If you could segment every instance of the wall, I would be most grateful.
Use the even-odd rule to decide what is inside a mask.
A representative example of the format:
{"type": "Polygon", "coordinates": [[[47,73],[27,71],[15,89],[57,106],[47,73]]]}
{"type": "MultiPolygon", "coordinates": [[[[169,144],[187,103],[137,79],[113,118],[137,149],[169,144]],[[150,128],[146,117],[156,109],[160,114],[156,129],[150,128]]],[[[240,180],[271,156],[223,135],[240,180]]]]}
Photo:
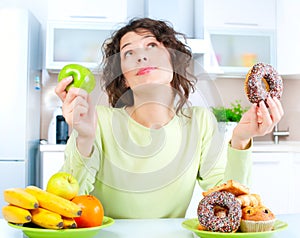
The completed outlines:
{"type": "MultiPolygon", "coordinates": [[[[280,137],[280,141],[300,141],[300,127],[299,123],[300,113],[300,105],[296,102],[299,102],[300,98],[299,90],[300,86],[300,79],[284,79],[284,90],[281,102],[283,106],[285,113],[279,125],[279,130],[286,130],[288,127],[291,135],[287,137],[280,137]]],[[[244,92],[244,79],[221,79],[215,80],[216,87],[222,92],[224,103],[228,105],[236,99],[241,99],[243,105],[251,105],[248,101],[244,92]]],[[[255,138],[255,140],[260,141],[272,141],[273,139],[271,134],[264,136],[255,138]]]]}
{"type": "MultiPolygon", "coordinates": [[[[290,136],[285,138],[280,138],[281,141],[286,140],[291,141],[300,140],[300,127],[298,124],[300,113],[300,107],[298,103],[300,95],[298,91],[300,84],[300,78],[298,79],[284,79],[284,93],[282,98],[282,102],[285,112],[285,114],[282,120],[279,124],[279,129],[282,130],[289,128],[290,136]]],[[[56,107],[60,105],[60,101],[54,92],[57,76],[56,74],[50,74],[44,69],[42,79],[43,83],[42,87],[41,130],[41,139],[47,139],[48,127],[52,114],[56,107]]],[[[213,98],[215,96],[215,90],[217,90],[220,97],[225,105],[231,105],[229,104],[237,99],[242,100],[242,105],[250,105],[243,90],[243,79],[220,78],[213,81],[213,85],[214,91],[211,95],[207,92],[206,96],[210,96],[213,98]]],[[[0,0],[0,7],[20,7],[28,9],[38,18],[42,25],[43,42],[45,42],[46,22],[48,18],[48,0],[0,0]]],[[[261,140],[272,141],[272,135],[270,134],[260,138],[256,138],[256,140],[261,140]]],[[[101,96],[100,99],[101,103],[105,103],[105,96],[101,96]]],[[[129,3],[136,3],[135,1],[129,1],[129,3]]],[[[208,85],[202,85],[199,87],[206,86],[208,85]]],[[[207,91],[210,92],[211,88],[207,91]]]]}
{"type": "MultiPolygon", "coordinates": [[[[202,99],[197,95],[193,98],[194,104],[199,104],[202,106],[204,102],[198,102],[205,100],[210,101],[204,103],[207,106],[216,105],[220,103],[228,106],[236,100],[241,100],[241,104],[244,106],[251,106],[244,92],[244,80],[240,78],[218,78],[209,82],[209,83],[205,80],[198,86],[199,90],[203,92],[202,99]]],[[[289,128],[290,136],[286,137],[281,137],[279,141],[300,141],[300,126],[298,122],[300,117],[300,105],[296,102],[300,102],[300,94],[298,90],[300,87],[300,78],[298,79],[284,79],[284,92],[281,101],[285,112],[284,116],[279,124],[279,129],[282,130],[289,128]]],[[[61,105],[61,102],[54,92],[57,81],[57,74],[49,74],[45,71],[43,74],[42,105],[41,112],[42,110],[41,134],[41,138],[47,139],[48,128],[53,112],[57,106],[61,105]]],[[[97,103],[102,104],[107,104],[107,99],[105,94],[101,91],[97,92],[100,96],[96,96],[97,103]]],[[[264,136],[255,138],[256,141],[272,141],[273,139],[271,134],[264,136]]],[[[99,79],[99,75],[95,77],[99,79]]]]}

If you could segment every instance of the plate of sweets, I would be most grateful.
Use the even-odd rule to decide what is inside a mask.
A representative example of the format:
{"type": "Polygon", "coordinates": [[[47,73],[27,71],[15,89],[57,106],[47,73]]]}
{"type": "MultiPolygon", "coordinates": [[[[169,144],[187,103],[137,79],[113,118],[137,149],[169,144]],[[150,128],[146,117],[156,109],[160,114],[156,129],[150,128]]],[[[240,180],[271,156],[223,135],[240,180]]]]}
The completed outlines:
{"type": "Polygon", "coordinates": [[[278,220],[272,211],[263,204],[260,195],[250,193],[249,189],[243,185],[233,180],[229,180],[227,183],[214,187],[203,193],[203,197],[199,203],[197,211],[198,218],[189,219],[184,221],[182,225],[184,228],[191,231],[201,238],[219,238],[230,237],[253,238],[270,238],[276,233],[285,229],[289,226],[286,222],[278,220]]]}

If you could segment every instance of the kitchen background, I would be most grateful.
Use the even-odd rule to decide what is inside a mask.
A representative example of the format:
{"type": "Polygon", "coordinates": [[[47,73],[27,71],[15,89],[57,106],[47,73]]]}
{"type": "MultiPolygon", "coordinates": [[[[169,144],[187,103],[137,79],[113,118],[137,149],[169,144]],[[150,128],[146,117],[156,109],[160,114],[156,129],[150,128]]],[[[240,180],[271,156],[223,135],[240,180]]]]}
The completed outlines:
{"type": "MultiPolygon", "coordinates": [[[[41,24],[41,30],[42,68],[39,74],[41,80],[37,83],[40,88],[40,139],[48,140],[48,128],[54,112],[61,103],[54,91],[57,81],[57,77],[60,67],[89,51],[83,47],[73,46],[77,41],[76,32],[88,38],[88,34],[81,34],[86,30],[92,34],[100,34],[99,38],[91,37],[96,41],[88,43],[94,47],[88,60],[75,59],[92,68],[97,68],[98,58],[98,52],[102,40],[114,29],[127,20],[135,16],[148,16],[171,21],[176,29],[186,34],[195,57],[194,69],[202,80],[199,87],[200,91],[207,92],[212,89],[208,106],[212,105],[217,106],[213,96],[221,97],[221,103],[226,106],[237,100],[241,100],[243,106],[250,106],[244,92],[244,78],[252,62],[261,61],[272,64],[282,76],[284,81],[284,93],[281,101],[285,111],[285,115],[279,125],[279,130],[289,130],[289,136],[280,137],[280,143],[298,143],[300,139],[300,126],[298,122],[300,117],[300,95],[298,91],[300,87],[300,68],[299,64],[300,48],[300,16],[297,11],[300,7],[300,1],[296,0],[225,0],[108,0],[1,0],[0,8],[9,7],[16,7],[30,10],[41,24]],[[65,59],[61,53],[70,47],[68,54],[71,58],[65,59]]],[[[280,173],[285,179],[274,178],[277,187],[269,187],[269,192],[265,192],[265,184],[261,183],[265,177],[258,173],[253,187],[270,199],[270,203],[275,210],[282,213],[291,211],[295,202],[296,193],[292,188],[300,185],[290,181],[300,181],[291,176],[298,176],[295,168],[299,168],[300,150],[280,147],[262,147],[256,147],[257,158],[264,158],[264,165],[268,164],[267,170],[259,164],[257,171],[264,171],[264,176],[280,173]],[[289,202],[287,206],[277,206],[281,194],[289,194],[289,202]],[[284,187],[286,184],[290,184],[288,190],[279,194],[278,187],[284,187]],[[289,165],[281,166],[288,162],[289,165]]],[[[55,147],[42,147],[41,161],[39,166],[43,167],[35,176],[49,175],[59,167],[63,157],[63,146],[55,147]],[[51,158],[51,162],[46,162],[46,158],[51,158]]],[[[271,133],[263,137],[255,138],[255,142],[264,142],[273,144],[273,135],[271,133]]],[[[95,99],[101,104],[106,103],[106,96],[98,90],[99,95],[95,92],[95,99]]],[[[196,104],[201,100],[201,93],[192,98],[196,104]]],[[[0,190],[5,186],[0,183],[0,190]]],[[[98,80],[101,75],[97,74],[98,80]]]]}
{"type": "MultiPolygon", "coordinates": [[[[32,0],[25,1],[15,0],[5,0],[0,2],[0,7],[20,7],[29,9],[39,20],[42,28],[43,62],[41,97],[41,139],[47,139],[49,125],[53,112],[60,103],[54,92],[59,68],[47,68],[46,61],[46,44],[56,44],[47,40],[47,21],[54,21],[62,25],[66,22],[87,22],[85,16],[90,20],[95,16],[103,16],[104,9],[106,9],[107,21],[115,21],[111,25],[116,27],[120,21],[124,21],[135,16],[150,16],[170,20],[177,29],[184,32],[190,38],[203,38],[207,32],[225,32],[238,35],[250,35],[274,34],[270,51],[271,58],[264,61],[273,64],[283,76],[284,82],[284,92],[282,101],[285,111],[285,115],[279,125],[280,130],[289,130],[290,136],[279,138],[284,141],[300,141],[300,127],[298,122],[300,107],[298,103],[300,95],[295,91],[299,88],[300,68],[297,57],[300,53],[296,46],[300,37],[300,31],[298,15],[295,11],[300,4],[297,0],[268,0],[253,2],[231,0],[223,1],[187,0],[166,1],[150,0],[129,0],[99,1],[92,0],[86,1],[74,1],[66,0],[62,1],[32,0]],[[257,6],[264,11],[264,15],[258,10],[257,6]],[[230,20],[225,17],[237,15],[230,20]],[[164,6],[171,10],[165,13],[164,6]],[[69,18],[71,14],[78,18],[69,18]],[[120,6],[117,10],[114,6],[120,6]],[[85,6],[83,10],[82,3],[85,6]]],[[[236,100],[241,100],[243,106],[249,105],[243,90],[243,83],[245,71],[239,74],[228,72],[219,76],[211,75],[214,80],[213,84],[219,91],[225,106],[236,100]]],[[[272,141],[274,137],[270,134],[255,140],[272,141]]],[[[97,19],[93,22],[103,22],[101,18],[97,19]]],[[[208,66],[205,70],[209,73],[208,66]]]]}

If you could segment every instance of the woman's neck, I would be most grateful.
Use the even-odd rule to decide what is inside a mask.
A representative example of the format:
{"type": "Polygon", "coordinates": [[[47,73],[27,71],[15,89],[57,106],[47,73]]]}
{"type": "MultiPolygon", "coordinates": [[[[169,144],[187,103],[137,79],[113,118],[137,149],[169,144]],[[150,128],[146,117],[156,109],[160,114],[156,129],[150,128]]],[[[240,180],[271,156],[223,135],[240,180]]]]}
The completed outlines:
{"type": "Polygon", "coordinates": [[[164,87],[162,88],[156,88],[152,90],[142,91],[144,92],[140,92],[134,91],[134,105],[126,109],[130,116],[136,121],[145,127],[158,129],[167,124],[171,121],[175,114],[174,107],[174,98],[171,87],[164,87]]]}
{"type": "Polygon", "coordinates": [[[173,109],[165,106],[166,105],[157,105],[157,103],[148,103],[148,105],[144,105],[139,107],[135,107],[135,106],[127,108],[127,111],[131,117],[133,119],[140,124],[146,127],[151,128],[158,129],[169,123],[171,121],[175,114],[173,109]]]}

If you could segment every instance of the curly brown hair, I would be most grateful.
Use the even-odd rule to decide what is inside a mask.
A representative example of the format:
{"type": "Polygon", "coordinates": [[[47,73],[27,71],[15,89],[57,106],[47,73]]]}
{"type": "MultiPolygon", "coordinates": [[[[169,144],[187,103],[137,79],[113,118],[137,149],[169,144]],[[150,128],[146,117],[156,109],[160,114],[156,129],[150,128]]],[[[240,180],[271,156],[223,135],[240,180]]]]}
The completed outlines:
{"type": "Polygon", "coordinates": [[[181,111],[183,107],[188,101],[189,94],[195,90],[195,86],[196,78],[187,70],[190,65],[192,54],[190,48],[177,38],[177,36],[185,38],[184,34],[175,31],[171,25],[164,21],[149,19],[151,18],[136,18],[129,21],[127,25],[124,26],[114,33],[111,38],[107,39],[102,46],[103,56],[102,67],[103,65],[103,72],[104,88],[107,92],[110,105],[114,107],[132,106],[134,103],[133,94],[130,88],[125,85],[125,79],[121,70],[120,47],[121,38],[127,33],[132,31],[138,33],[146,30],[152,33],[156,38],[160,42],[167,48],[170,54],[173,71],[173,78],[170,85],[176,90],[172,90],[180,97],[175,107],[177,115],[181,111]]]}

